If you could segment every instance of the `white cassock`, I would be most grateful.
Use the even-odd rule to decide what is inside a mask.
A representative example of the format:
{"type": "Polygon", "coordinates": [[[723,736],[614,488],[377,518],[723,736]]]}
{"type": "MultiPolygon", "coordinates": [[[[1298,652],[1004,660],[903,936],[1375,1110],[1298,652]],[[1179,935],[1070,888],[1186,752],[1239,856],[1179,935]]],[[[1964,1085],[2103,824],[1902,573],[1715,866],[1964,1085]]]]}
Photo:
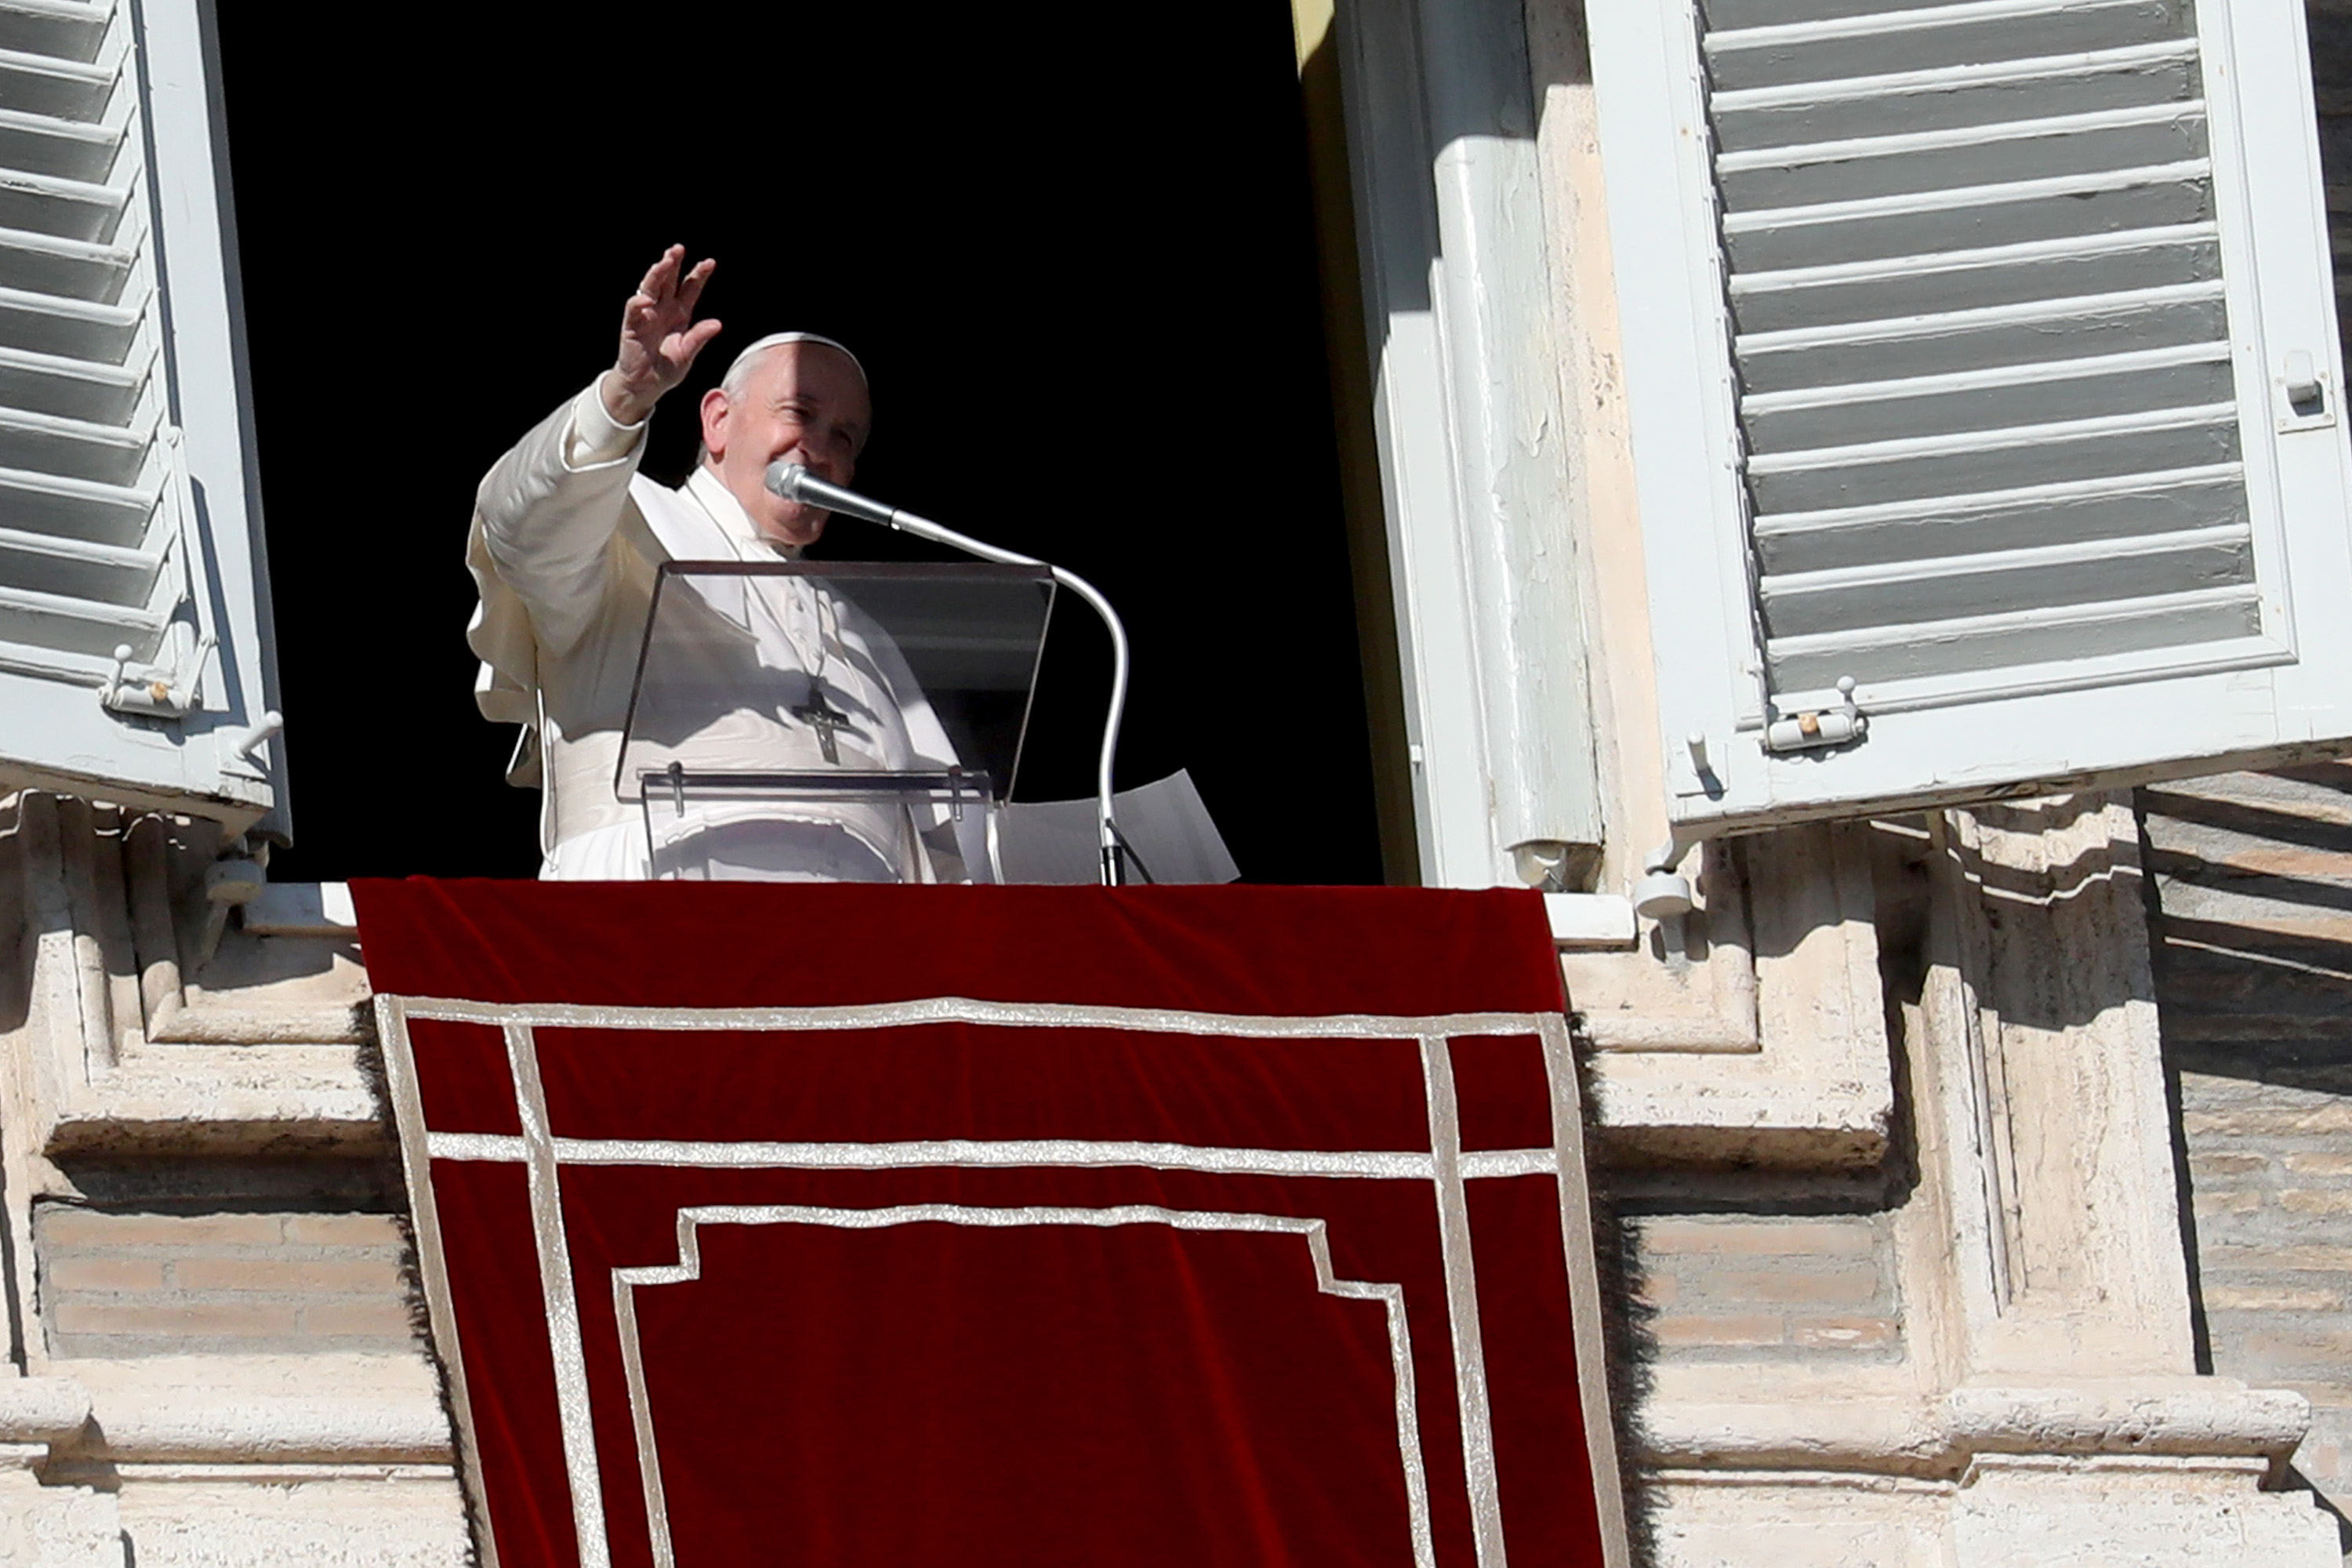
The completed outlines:
{"type": "MultiPolygon", "coordinates": [[[[467,556],[481,598],[467,639],[482,663],[475,695],[484,717],[525,727],[509,780],[542,787],[542,879],[642,879],[656,873],[642,806],[615,792],[615,773],[658,565],[667,561],[783,561],[797,553],[770,545],[717,476],[701,468],[677,490],[637,474],[646,425],[616,426],[593,384],[524,436],[480,484],[467,556]]],[[[695,754],[770,771],[823,768],[821,735],[788,712],[816,696],[854,721],[833,738],[845,769],[942,771],[957,762],[953,747],[890,637],[844,598],[805,580],[718,578],[700,608],[730,623],[740,659],[756,673],[744,704],[719,718],[698,740],[695,754]]],[[[740,805],[698,817],[709,828],[677,855],[775,879],[898,880],[908,876],[919,823],[872,805],[816,804],[798,806],[740,805]]]]}

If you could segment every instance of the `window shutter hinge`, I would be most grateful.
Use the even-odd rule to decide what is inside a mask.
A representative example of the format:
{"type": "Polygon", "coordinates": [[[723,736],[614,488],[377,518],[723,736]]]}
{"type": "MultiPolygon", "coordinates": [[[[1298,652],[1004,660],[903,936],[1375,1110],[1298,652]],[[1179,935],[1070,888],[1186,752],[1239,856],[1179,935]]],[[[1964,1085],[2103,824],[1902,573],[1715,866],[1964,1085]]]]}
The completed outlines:
{"type": "Polygon", "coordinates": [[[1839,679],[1836,689],[1843,701],[1837,707],[1800,712],[1773,720],[1765,729],[1764,749],[1776,753],[1832,747],[1866,740],[1868,721],[1854,700],[1855,680],[1850,676],[1839,679]]]}

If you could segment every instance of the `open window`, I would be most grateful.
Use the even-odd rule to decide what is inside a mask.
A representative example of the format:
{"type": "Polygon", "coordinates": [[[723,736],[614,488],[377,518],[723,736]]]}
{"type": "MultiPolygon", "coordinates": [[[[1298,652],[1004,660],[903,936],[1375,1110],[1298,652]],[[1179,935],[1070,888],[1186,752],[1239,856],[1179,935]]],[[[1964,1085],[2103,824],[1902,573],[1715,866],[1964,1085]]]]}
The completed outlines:
{"type": "Polygon", "coordinates": [[[203,8],[198,0],[11,0],[0,16],[0,787],[38,786],[141,806],[190,811],[245,828],[278,806],[268,740],[273,686],[227,205],[203,8]]]}
{"type": "Polygon", "coordinates": [[[1589,8],[1670,795],[1680,835],[2086,783],[2208,772],[2340,747],[2352,731],[2352,533],[2342,381],[2302,6],[2278,0],[1671,0],[1589,8]]]}

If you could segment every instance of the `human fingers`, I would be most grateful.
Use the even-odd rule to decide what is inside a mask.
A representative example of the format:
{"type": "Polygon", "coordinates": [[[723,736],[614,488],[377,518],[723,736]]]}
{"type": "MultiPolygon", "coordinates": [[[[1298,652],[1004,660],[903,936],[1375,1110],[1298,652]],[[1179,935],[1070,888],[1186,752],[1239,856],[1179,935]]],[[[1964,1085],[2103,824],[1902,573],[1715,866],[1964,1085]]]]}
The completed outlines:
{"type": "Polygon", "coordinates": [[[706,258],[692,268],[678,285],[677,297],[679,304],[690,313],[715,268],[715,258],[706,258]]]}
{"type": "Polygon", "coordinates": [[[717,319],[708,319],[694,324],[689,330],[677,335],[674,341],[677,346],[670,356],[681,374],[688,370],[702,350],[720,331],[721,324],[717,319]]]}
{"type": "Polygon", "coordinates": [[[683,253],[682,245],[671,245],[649,268],[638,286],[636,293],[649,300],[657,301],[668,291],[683,253]]]}

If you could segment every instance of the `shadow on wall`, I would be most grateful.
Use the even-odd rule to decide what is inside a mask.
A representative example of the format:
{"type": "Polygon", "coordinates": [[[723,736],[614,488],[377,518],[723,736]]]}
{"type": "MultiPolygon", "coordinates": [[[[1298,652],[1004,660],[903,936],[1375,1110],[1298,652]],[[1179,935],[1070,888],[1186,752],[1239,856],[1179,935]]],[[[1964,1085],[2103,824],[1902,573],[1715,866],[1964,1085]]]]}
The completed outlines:
{"type": "Polygon", "coordinates": [[[2138,795],[2152,893],[2153,949],[2168,1080],[2178,1120],[2177,1150],[2201,1370],[2303,1392],[2314,1402],[2314,1426],[2293,1467],[2336,1514],[2347,1550],[2352,1552],[2352,1397],[2343,1316],[2352,1301],[2352,763],[2326,763],[2263,773],[2236,773],[2142,790],[2138,795]]]}

